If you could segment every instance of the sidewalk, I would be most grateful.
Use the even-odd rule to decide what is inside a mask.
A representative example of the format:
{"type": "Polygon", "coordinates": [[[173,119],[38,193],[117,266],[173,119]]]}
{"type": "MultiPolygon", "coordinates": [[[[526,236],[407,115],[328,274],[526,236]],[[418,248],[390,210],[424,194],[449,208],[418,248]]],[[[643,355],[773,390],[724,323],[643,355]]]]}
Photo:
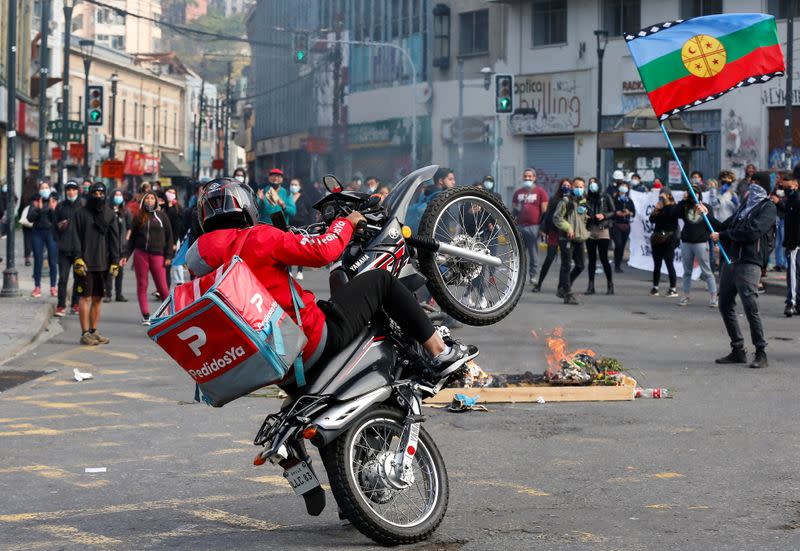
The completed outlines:
{"type": "MultiPolygon", "coordinates": [[[[16,251],[15,266],[18,272],[19,284],[21,296],[16,298],[10,298],[0,297],[0,357],[0,364],[5,362],[20,352],[46,330],[52,318],[57,299],[49,296],[49,272],[46,258],[43,273],[43,279],[47,284],[43,291],[43,296],[37,299],[30,296],[34,286],[32,274],[34,268],[24,266],[24,260],[22,234],[21,230],[17,230],[15,237],[15,247],[16,251]]],[[[6,269],[6,247],[7,239],[0,239],[2,262],[0,262],[0,271],[6,269]]]]}

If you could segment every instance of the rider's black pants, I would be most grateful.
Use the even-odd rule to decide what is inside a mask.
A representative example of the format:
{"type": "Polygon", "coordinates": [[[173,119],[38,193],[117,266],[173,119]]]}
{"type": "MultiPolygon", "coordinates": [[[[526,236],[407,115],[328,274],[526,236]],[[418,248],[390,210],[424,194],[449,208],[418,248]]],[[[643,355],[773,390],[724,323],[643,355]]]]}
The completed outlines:
{"type": "Polygon", "coordinates": [[[332,294],[330,301],[321,301],[317,303],[326,315],[327,339],[322,358],[327,359],[340,351],[353,341],[381,309],[408,335],[423,344],[436,332],[433,324],[412,294],[400,281],[384,270],[373,270],[357,276],[332,294]]]}

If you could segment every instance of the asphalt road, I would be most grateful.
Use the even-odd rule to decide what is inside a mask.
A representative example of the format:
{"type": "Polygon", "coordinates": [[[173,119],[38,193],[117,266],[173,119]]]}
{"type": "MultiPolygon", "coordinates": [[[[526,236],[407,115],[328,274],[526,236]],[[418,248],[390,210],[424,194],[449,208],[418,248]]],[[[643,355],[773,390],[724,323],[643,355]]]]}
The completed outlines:
{"type": "MultiPolygon", "coordinates": [[[[728,351],[719,314],[701,302],[682,309],[672,299],[647,297],[646,275],[639,272],[618,277],[617,296],[581,297],[581,307],[566,307],[550,293],[526,294],[515,313],[492,328],[466,328],[457,335],[481,347],[480,365],[495,374],[544,370],[543,342],[532,337],[563,325],[570,348],[588,347],[621,359],[644,386],[670,387],[677,396],[671,400],[638,400],[631,402],[527,404],[492,406],[489,413],[454,414],[430,409],[427,426],[444,454],[451,480],[450,506],[444,522],[431,541],[413,548],[431,550],[539,549],[636,550],[644,549],[727,550],[800,549],[800,418],[797,356],[799,319],[784,320],[779,296],[760,298],[770,342],[770,368],[758,372],[742,367],[720,368],[712,359],[728,351]]],[[[144,336],[135,303],[106,305],[102,328],[113,340],[107,347],[78,347],[77,319],[65,318],[63,332],[12,362],[15,369],[56,371],[0,395],[0,549],[371,549],[371,543],[354,529],[340,525],[331,496],[323,516],[310,518],[275,467],[254,467],[252,438],[265,414],[277,408],[276,399],[247,396],[218,410],[192,403],[193,387],[186,376],[144,336]],[[78,383],[71,379],[73,367],[92,372],[94,379],[78,383]],[[105,473],[87,474],[85,468],[106,467],[105,473]]],[[[305,281],[317,290],[325,285],[318,272],[305,281]]],[[[551,275],[545,290],[553,289],[555,275],[551,275]]]]}

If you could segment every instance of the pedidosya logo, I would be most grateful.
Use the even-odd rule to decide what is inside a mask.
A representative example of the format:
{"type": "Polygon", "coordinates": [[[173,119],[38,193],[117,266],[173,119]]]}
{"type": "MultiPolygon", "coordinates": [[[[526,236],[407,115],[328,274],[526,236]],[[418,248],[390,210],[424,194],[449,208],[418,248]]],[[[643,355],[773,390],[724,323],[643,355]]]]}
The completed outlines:
{"type": "Polygon", "coordinates": [[[201,368],[195,370],[191,369],[187,372],[195,379],[204,378],[224,369],[238,359],[246,355],[245,349],[241,346],[236,347],[232,347],[221,356],[203,364],[201,368]]]}

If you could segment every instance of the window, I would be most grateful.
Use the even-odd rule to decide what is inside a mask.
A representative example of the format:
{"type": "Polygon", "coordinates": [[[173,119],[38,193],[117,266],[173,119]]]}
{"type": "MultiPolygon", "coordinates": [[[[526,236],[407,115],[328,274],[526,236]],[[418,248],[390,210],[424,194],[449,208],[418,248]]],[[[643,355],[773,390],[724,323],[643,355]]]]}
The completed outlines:
{"type": "Polygon", "coordinates": [[[115,35],[110,37],[111,39],[110,44],[111,48],[119,50],[125,50],[125,36],[117,36],[115,35]]]}
{"type": "Polygon", "coordinates": [[[722,0],[681,0],[681,18],[686,19],[695,17],[722,13],[722,0]]]}
{"type": "Polygon", "coordinates": [[[140,139],[144,140],[145,138],[145,129],[146,125],[145,121],[146,117],[146,107],[143,103],[141,106],[140,129],[140,139]]]}
{"type": "Polygon", "coordinates": [[[489,10],[485,9],[476,11],[463,13],[459,14],[459,51],[460,55],[476,55],[488,53],[488,32],[489,10]]]}
{"type": "Polygon", "coordinates": [[[83,16],[82,14],[72,18],[71,29],[72,32],[82,30],[83,26],[83,16]]]}
{"type": "Polygon", "coordinates": [[[639,31],[641,28],[640,18],[641,4],[640,0],[605,0],[604,13],[605,30],[609,30],[609,36],[620,36],[625,32],[630,32],[639,31]]]}
{"type": "Polygon", "coordinates": [[[177,146],[177,112],[174,112],[173,115],[173,146],[177,146]]]}
{"type": "MultiPolygon", "coordinates": [[[[773,15],[779,18],[786,18],[789,12],[789,7],[793,0],[768,0],[768,12],[773,15]]],[[[800,16],[800,2],[794,2],[795,11],[794,14],[795,17],[800,16]]]]}
{"type": "Polygon", "coordinates": [[[138,138],[138,131],[139,127],[138,120],[138,104],[136,101],[134,104],[134,109],[133,113],[134,117],[133,124],[133,135],[134,139],[138,138]]]}
{"type": "Polygon", "coordinates": [[[533,46],[542,46],[556,44],[562,44],[567,42],[567,0],[536,0],[533,5],[533,46]]]}
{"type": "Polygon", "coordinates": [[[116,11],[106,8],[100,8],[96,13],[96,22],[100,24],[125,25],[125,19],[124,15],[119,15],[116,11]]]}
{"type": "Polygon", "coordinates": [[[104,45],[108,45],[110,43],[110,39],[109,35],[101,34],[97,34],[95,38],[96,42],[104,45]]]}
{"type": "Polygon", "coordinates": [[[127,109],[127,105],[126,100],[122,99],[122,124],[121,133],[123,137],[126,136],[126,129],[127,109]]]}

